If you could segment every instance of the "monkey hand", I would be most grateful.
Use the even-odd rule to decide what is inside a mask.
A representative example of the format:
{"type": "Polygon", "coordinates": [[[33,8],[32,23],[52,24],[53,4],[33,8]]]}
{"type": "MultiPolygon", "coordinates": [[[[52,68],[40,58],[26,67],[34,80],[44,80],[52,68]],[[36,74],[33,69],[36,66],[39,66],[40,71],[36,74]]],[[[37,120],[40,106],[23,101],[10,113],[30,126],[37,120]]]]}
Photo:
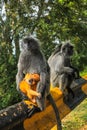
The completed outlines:
{"type": "Polygon", "coordinates": [[[40,99],[42,97],[41,93],[37,93],[37,97],[40,99]]]}
{"type": "Polygon", "coordinates": [[[74,70],[72,68],[66,67],[66,73],[70,74],[70,75],[74,74],[74,70]]]}

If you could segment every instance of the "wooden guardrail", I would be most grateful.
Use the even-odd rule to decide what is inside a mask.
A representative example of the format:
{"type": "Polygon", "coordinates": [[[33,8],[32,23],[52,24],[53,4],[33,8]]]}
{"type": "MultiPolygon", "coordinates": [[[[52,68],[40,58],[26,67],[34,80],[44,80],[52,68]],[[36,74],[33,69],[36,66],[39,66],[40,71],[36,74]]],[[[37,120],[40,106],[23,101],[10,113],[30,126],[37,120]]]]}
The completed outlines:
{"type": "MultiPolygon", "coordinates": [[[[18,103],[0,111],[0,130],[53,130],[54,127],[56,127],[56,120],[54,112],[52,107],[50,103],[48,102],[47,101],[47,106],[45,110],[43,112],[35,113],[31,118],[27,118],[27,114],[32,107],[32,106],[29,101],[27,106],[25,103],[25,101],[21,101],[23,102],[18,103]]],[[[81,78],[74,81],[71,86],[75,94],[75,98],[73,100],[72,98],[68,101],[67,102],[64,98],[63,100],[63,95],[61,91],[57,88],[55,88],[51,89],[51,93],[54,99],[56,104],[59,111],[61,120],[69,113],[78,105],[87,97],[87,76],[85,76],[81,78]]]]}

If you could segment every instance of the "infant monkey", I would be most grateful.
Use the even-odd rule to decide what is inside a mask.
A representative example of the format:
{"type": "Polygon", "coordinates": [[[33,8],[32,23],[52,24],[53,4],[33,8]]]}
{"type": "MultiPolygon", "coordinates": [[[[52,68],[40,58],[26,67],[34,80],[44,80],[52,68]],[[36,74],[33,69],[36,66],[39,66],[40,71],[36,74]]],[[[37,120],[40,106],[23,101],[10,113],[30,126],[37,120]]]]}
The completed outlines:
{"type": "Polygon", "coordinates": [[[38,81],[40,81],[40,76],[37,74],[33,74],[27,73],[24,78],[20,83],[20,89],[22,92],[23,93],[29,98],[29,100],[33,102],[34,103],[36,103],[36,97],[40,98],[41,96],[42,95],[38,92],[36,92],[36,89],[38,81]]]}

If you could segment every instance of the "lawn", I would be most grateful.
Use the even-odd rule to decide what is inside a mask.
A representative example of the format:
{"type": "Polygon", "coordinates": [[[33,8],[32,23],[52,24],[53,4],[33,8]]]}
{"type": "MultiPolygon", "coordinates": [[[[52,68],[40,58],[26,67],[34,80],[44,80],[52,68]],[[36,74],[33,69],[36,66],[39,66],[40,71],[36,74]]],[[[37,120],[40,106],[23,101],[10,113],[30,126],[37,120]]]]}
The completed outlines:
{"type": "MultiPolygon", "coordinates": [[[[68,115],[62,120],[63,128],[63,130],[79,130],[79,129],[83,127],[81,126],[87,125],[87,98],[78,106],[68,115]]],[[[86,130],[85,128],[84,130],[86,130]]]]}

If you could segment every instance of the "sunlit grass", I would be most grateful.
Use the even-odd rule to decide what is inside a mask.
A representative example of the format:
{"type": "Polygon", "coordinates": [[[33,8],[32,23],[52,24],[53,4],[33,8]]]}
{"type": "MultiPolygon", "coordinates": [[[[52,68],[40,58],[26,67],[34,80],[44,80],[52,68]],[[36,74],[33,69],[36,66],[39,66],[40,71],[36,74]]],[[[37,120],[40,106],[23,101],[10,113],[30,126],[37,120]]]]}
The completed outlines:
{"type": "Polygon", "coordinates": [[[63,126],[63,130],[78,130],[83,126],[87,124],[87,99],[86,99],[77,107],[68,115],[62,120],[63,126]]]}
{"type": "Polygon", "coordinates": [[[81,77],[82,76],[87,75],[87,69],[83,70],[85,71],[80,72],[81,77]]]}

